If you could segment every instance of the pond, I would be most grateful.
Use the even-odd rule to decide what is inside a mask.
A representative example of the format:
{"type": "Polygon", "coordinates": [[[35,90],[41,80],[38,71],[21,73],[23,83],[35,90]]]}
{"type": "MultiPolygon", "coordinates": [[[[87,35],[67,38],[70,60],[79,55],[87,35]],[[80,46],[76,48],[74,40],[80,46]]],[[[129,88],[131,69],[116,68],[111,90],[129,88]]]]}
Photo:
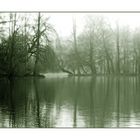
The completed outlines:
{"type": "Polygon", "coordinates": [[[64,77],[34,78],[17,78],[11,81],[4,79],[0,79],[0,127],[5,128],[5,127],[28,128],[42,127],[47,128],[69,128],[73,127],[80,128],[78,127],[91,128],[103,128],[122,127],[120,128],[129,127],[140,127],[140,77],[128,76],[112,77],[114,76],[97,76],[95,77],[64,77]]]}

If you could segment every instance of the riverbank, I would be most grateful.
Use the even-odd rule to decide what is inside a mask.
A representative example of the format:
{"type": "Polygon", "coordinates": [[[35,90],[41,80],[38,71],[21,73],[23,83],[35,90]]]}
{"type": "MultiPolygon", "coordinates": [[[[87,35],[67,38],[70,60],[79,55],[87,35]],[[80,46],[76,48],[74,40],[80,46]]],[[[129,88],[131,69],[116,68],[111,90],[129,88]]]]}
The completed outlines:
{"type": "Polygon", "coordinates": [[[61,72],[59,73],[43,73],[36,75],[31,74],[21,75],[9,76],[5,74],[0,74],[0,78],[9,78],[7,79],[16,78],[23,78],[27,77],[36,78],[47,78],[45,77],[49,78],[53,78],[68,77],[81,77],[94,76],[92,77],[97,76],[140,76],[139,74],[70,74],[61,72]]]}
{"type": "Polygon", "coordinates": [[[39,78],[45,78],[45,75],[41,74],[35,75],[30,74],[26,75],[19,75],[9,76],[5,74],[0,74],[0,78],[6,78],[10,79],[15,78],[22,78],[26,77],[39,78]]]}

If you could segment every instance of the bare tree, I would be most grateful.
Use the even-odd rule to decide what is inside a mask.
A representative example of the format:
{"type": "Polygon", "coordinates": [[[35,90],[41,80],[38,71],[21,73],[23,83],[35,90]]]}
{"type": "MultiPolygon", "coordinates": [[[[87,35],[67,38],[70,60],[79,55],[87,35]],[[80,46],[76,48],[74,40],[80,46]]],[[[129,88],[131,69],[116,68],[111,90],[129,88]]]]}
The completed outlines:
{"type": "Polygon", "coordinates": [[[74,46],[75,54],[77,61],[76,59],[77,63],[77,74],[80,75],[81,74],[80,69],[80,58],[77,47],[77,37],[76,24],[76,20],[77,19],[73,18],[73,32],[74,46]]]}
{"type": "Polygon", "coordinates": [[[35,62],[34,67],[33,75],[38,75],[38,67],[39,57],[39,53],[40,39],[40,24],[41,16],[39,11],[38,16],[38,25],[37,38],[36,52],[35,62]]]}
{"type": "Polygon", "coordinates": [[[116,70],[117,68],[116,73],[119,74],[120,74],[120,44],[119,31],[119,25],[120,24],[116,23],[117,30],[116,37],[116,42],[117,56],[117,65],[116,70]]]}

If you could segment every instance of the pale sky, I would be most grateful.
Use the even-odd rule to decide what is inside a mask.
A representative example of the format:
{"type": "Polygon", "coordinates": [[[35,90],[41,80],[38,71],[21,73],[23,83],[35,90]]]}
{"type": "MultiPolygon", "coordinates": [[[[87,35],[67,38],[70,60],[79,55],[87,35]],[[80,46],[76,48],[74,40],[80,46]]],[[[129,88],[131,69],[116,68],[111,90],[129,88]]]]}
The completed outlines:
{"type": "MultiPolygon", "coordinates": [[[[122,26],[126,25],[133,29],[137,28],[135,27],[140,27],[140,13],[75,13],[77,14],[71,13],[41,13],[45,15],[45,17],[50,17],[49,22],[50,23],[52,24],[58,33],[60,37],[67,37],[72,34],[72,20],[74,16],[76,18],[77,28],[77,34],[81,32],[83,28],[85,23],[85,19],[86,15],[93,15],[93,17],[96,16],[102,16],[111,24],[112,28],[113,26],[116,27],[116,21],[119,21],[119,25],[122,26]]],[[[30,14],[26,13],[28,14],[27,15],[30,15],[30,21],[31,23],[34,18],[37,18],[37,14],[32,13],[30,14]]],[[[9,20],[9,14],[5,14],[8,18],[9,20]]],[[[26,15],[26,14],[22,13],[25,15],[26,15]]]]}
{"type": "MultiPolygon", "coordinates": [[[[65,36],[69,36],[72,32],[72,20],[73,16],[76,17],[77,27],[77,32],[80,32],[83,28],[85,20],[85,15],[86,17],[87,13],[86,14],[82,13],[75,14],[69,13],[53,13],[51,14],[47,14],[51,17],[50,19],[50,23],[52,23],[59,34],[59,35],[63,37],[65,36]]],[[[140,13],[92,13],[87,15],[99,16],[97,15],[105,17],[107,20],[112,26],[112,27],[116,25],[116,21],[119,21],[119,25],[122,26],[126,26],[124,25],[131,27],[129,28],[135,29],[136,27],[140,27],[140,13]]]]}

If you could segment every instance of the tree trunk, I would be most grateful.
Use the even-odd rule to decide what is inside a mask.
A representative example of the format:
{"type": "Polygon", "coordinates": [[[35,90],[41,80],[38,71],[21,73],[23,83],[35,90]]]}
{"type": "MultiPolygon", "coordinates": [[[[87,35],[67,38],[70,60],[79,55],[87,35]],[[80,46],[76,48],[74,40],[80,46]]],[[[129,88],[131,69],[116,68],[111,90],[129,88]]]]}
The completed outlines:
{"type": "Polygon", "coordinates": [[[119,41],[119,25],[117,23],[117,38],[116,42],[117,52],[117,74],[120,74],[120,48],[119,44],[120,46],[119,41]]]}
{"type": "MultiPolygon", "coordinates": [[[[13,17],[10,17],[10,22],[12,22],[12,31],[11,38],[9,43],[10,51],[10,61],[8,73],[8,76],[11,77],[14,75],[14,66],[13,62],[14,64],[13,56],[14,58],[14,54],[15,40],[15,34],[16,20],[16,12],[14,16],[14,20],[13,22],[12,19],[13,17]]],[[[14,15],[9,15],[12,16],[14,15]]],[[[10,26],[9,29],[10,31],[10,26]]],[[[9,34],[10,36],[10,33],[9,34]]]]}
{"type": "Polygon", "coordinates": [[[90,54],[90,66],[92,75],[95,74],[96,74],[96,69],[95,62],[93,58],[93,42],[92,41],[93,39],[91,34],[92,34],[90,30],[89,42],[90,52],[89,56],[90,54]]]}
{"type": "Polygon", "coordinates": [[[39,52],[40,38],[40,18],[41,20],[40,11],[38,14],[38,27],[37,36],[37,40],[36,53],[35,61],[33,74],[34,76],[39,74],[38,68],[39,56],[39,52]]]}
{"type": "Polygon", "coordinates": [[[77,20],[73,19],[73,32],[74,44],[75,54],[77,61],[77,74],[80,75],[81,75],[80,68],[81,63],[80,65],[81,62],[80,61],[80,57],[77,49],[77,44],[76,31],[76,21],[77,20]]]}

